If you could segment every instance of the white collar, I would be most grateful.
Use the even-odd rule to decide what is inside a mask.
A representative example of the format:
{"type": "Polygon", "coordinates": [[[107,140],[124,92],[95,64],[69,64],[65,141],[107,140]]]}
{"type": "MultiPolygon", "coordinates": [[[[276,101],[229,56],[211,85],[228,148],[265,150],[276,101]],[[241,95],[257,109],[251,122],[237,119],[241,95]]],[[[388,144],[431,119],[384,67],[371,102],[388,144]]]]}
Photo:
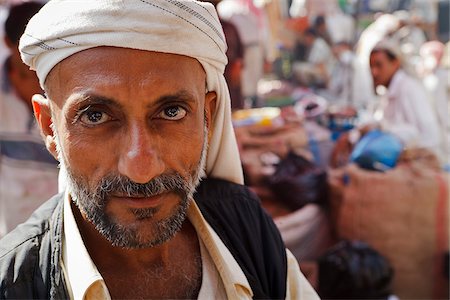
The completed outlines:
{"type": "Polygon", "coordinates": [[[81,236],[71,208],[70,198],[66,189],[64,200],[63,213],[63,225],[64,229],[63,240],[63,249],[62,262],[65,273],[68,291],[72,299],[84,299],[87,291],[95,282],[99,281],[103,282],[103,278],[95,265],[91,259],[89,254],[85,246],[81,236]]]}
{"type": "MultiPolygon", "coordinates": [[[[64,201],[63,224],[64,224],[62,264],[66,278],[67,287],[72,299],[84,299],[88,291],[95,283],[100,282],[105,292],[105,298],[111,299],[103,279],[100,273],[91,259],[82,239],[73,214],[70,203],[70,197],[66,191],[64,201]]],[[[192,200],[188,210],[188,218],[191,222],[196,230],[198,237],[202,240],[216,267],[220,275],[229,299],[237,299],[243,292],[251,298],[253,293],[245,275],[233,256],[218,236],[204,218],[195,202],[192,200]]]]}

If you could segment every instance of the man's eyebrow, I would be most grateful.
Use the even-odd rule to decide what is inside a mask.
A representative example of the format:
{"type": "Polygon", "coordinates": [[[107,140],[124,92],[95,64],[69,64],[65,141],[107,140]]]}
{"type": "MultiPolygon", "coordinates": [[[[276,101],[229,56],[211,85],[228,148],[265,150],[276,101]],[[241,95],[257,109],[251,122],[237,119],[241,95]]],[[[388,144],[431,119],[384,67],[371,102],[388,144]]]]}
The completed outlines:
{"type": "Polygon", "coordinates": [[[181,90],[173,94],[168,94],[160,96],[155,102],[154,104],[161,104],[179,101],[184,102],[190,102],[195,103],[196,101],[196,97],[191,93],[186,90],[181,90]]]}
{"type": "MultiPolygon", "coordinates": [[[[79,93],[72,96],[72,102],[71,106],[90,105],[106,105],[115,107],[119,109],[123,109],[123,104],[116,100],[116,99],[100,95],[93,93],[79,93]]],[[[148,105],[149,106],[159,105],[167,103],[176,102],[187,102],[196,103],[196,97],[191,93],[186,90],[181,90],[173,94],[169,94],[163,95],[159,97],[153,102],[148,105]]]]}
{"type": "Polygon", "coordinates": [[[103,105],[114,106],[118,108],[121,108],[122,106],[118,101],[112,98],[107,97],[96,94],[90,93],[81,93],[75,95],[71,97],[73,100],[71,106],[78,105],[103,105]]]}

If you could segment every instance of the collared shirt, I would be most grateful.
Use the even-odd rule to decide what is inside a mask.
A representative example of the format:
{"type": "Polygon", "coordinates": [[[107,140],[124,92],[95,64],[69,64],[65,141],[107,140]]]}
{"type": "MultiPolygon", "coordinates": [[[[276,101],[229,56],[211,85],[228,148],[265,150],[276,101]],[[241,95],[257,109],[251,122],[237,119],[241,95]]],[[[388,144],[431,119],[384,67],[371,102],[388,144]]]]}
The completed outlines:
{"type": "Polygon", "coordinates": [[[384,115],[385,129],[395,134],[408,146],[418,146],[433,149],[440,146],[440,134],[436,116],[433,111],[425,90],[420,81],[413,78],[404,71],[400,69],[394,75],[389,85],[387,94],[388,100],[386,108],[384,110],[384,115]]]}
{"type": "MultiPolygon", "coordinates": [[[[188,210],[188,218],[196,230],[200,243],[202,254],[202,264],[203,276],[199,299],[252,299],[253,293],[246,277],[237,262],[218,236],[206,221],[193,200],[188,210]]],[[[72,212],[69,198],[66,192],[64,207],[64,230],[62,263],[62,268],[65,275],[68,292],[72,299],[111,299],[105,283],[100,273],[91,259],[83,242],[72,212]]],[[[318,299],[317,295],[300,271],[297,262],[292,254],[288,251],[288,271],[287,294],[286,299],[318,299]]]]}

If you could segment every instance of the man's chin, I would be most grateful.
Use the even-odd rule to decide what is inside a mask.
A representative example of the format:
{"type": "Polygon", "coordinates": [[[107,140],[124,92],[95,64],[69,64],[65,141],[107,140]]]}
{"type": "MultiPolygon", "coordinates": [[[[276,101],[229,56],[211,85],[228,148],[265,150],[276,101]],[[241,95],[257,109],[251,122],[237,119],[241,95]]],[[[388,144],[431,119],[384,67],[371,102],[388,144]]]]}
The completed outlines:
{"type": "Polygon", "coordinates": [[[110,216],[104,216],[91,221],[94,225],[99,233],[114,246],[123,248],[136,249],[154,247],[162,244],[172,239],[181,228],[186,218],[188,202],[179,205],[172,214],[164,218],[158,216],[160,212],[157,208],[146,208],[134,209],[130,211],[131,219],[123,220],[110,216]]]}
{"type": "Polygon", "coordinates": [[[154,224],[149,224],[149,219],[145,220],[140,220],[130,224],[125,225],[115,224],[108,228],[96,228],[100,233],[112,246],[129,249],[138,249],[156,247],[170,240],[179,231],[171,232],[174,234],[165,234],[162,236],[156,232],[154,224]]]}

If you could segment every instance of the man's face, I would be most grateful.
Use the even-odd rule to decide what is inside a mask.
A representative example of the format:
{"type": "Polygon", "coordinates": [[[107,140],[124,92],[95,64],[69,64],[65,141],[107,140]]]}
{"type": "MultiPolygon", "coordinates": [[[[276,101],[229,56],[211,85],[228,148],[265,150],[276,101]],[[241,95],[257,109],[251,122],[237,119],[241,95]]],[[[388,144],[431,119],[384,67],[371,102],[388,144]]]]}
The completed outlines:
{"type": "Polygon", "coordinates": [[[46,82],[51,103],[54,132],[57,136],[58,157],[68,172],[68,188],[72,199],[78,206],[84,218],[93,223],[99,232],[114,245],[133,248],[155,246],[167,241],[180,229],[185,217],[188,202],[203,170],[207,143],[207,120],[211,120],[215,102],[215,93],[209,93],[205,96],[205,73],[197,60],[183,56],[120,48],[100,47],[78,53],[61,62],[53,69],[46,82]]]}
{"type": "Polygon", "coordinates": [[[9,79],[20,99],[25,103],[31,108],[31,99],[34,94],[38,94],[42,93],[42,89],[40,87],[38,79],[35,72],[29,69],[29,67],[22,62],[18,49],[18,45],[15,44],[14,46],[10,48],[11,55],[10,58],[11,67],[9,73],[9,79]]]}
{"type": "Polygon", "coordinates": [[[393,76],[400,66],[398,59],[390,60],[385,51],[376,51],[371,53],[370,58],[370,66],[375,88],[380,85],[388,87],[391,80],[393,76]]]}

